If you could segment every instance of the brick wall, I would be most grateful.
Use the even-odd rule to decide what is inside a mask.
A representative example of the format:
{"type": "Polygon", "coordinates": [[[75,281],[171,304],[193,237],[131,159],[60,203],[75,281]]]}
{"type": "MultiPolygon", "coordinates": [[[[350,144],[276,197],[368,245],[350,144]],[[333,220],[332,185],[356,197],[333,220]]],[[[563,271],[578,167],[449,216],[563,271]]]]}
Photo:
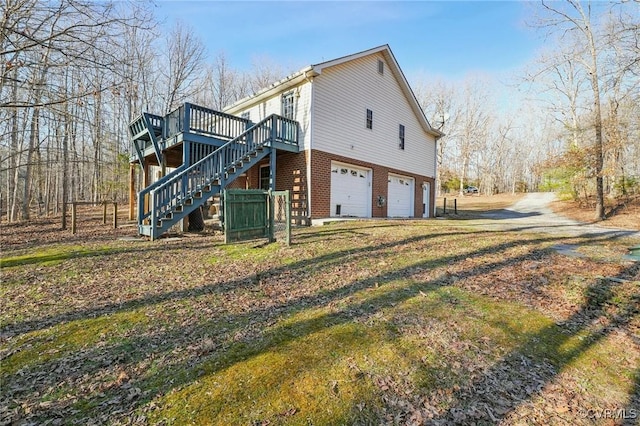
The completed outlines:
{"type": "MultiPolygon", "coordinates": [[[[372,173],[372,217],[387,217],[387,204],[378,207],[378,196],[383,196],[388,200],[388,174],[392,173],[413,178],[415,182],[414,191],[414,217],[422,217],[423,207],[423,194],[422,183],[431,182],[431,207],[435,201],[434,191],[435,185],[435,178],[409,173],[399,170],[355,159],[332,154],[321,151],[313,150],[311,154],[312,169],[311,174],[311,185],[312,191],[311,198],[312,218],[330,217],[330,204],[331,160],[371,169],[372,173]]],[[[432,216],[431,211],[428,216],[432,216]]]]}
{"type": "MultiPolygon", "coordinates": [[[[372,173],[372,217],[387,217],[387,205],[378,206],[378,196],[383,196],[388,200],[388,174],[392,173],[413,178],[415,183],[414,190],[414,217],[423,217],[423,194],[422,183],[431,182],[431,195],[429,216],[432,216],[432,208],[435,202],[434,190],[435,186],[434,178],[405,172],[401,170],[386,167],[350,158],[327,153],[322,151],[312,150],[311,155],[311,185],[307,185],[306,168],[307,151],[299,153],[279,153],[277,157],[276,170],[276,190],[291,190],[292,202],[292,216],[298,224],[308,224],[308,187],[311,186],[311,206],[312,210],[311,219],[331,217],[330,206],[331,160],[371,169],[372,173]]],[[[247,172],[245,188],[259,188],[260,165],[269,165],[269,159],[267,158],[247,172]]]]}
{"type": "MultiPolygon", "coordinates": [[[[303,225],[308,225],[308,188],[306,176],[306,152],[294,153],[281,152],[277,154],[276,171],[276,190],[291,190],[292,214],[292,218],[296,224],[303,225]]],[[[255,189],[259,188],[260,174],[260,166],[270,165],[268,157],[262,161],[247,172],[247,189],[255,189]]]]}

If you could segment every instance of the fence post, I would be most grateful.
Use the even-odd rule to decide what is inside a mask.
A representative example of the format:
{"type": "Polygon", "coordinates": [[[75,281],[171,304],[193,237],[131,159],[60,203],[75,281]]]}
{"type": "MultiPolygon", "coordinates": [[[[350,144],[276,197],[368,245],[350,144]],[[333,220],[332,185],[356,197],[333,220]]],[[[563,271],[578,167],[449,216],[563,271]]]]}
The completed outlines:
{"type": "Polygon", "coordinates": [[[445,197],[443,200],[443,216],[446,215],[446,211],[447,201],[446,203],[447,199],[445,197]]]}
{"type": "Polygon", "coordinates": [[[104,201],[103,204],[103,224],[106,224],[107,220],[107,201],[104,201]]]}
{"type": "Polygon", "coordinates": [[[289,246],[291,245],[291,201],[290,190],[285,191],[285,205],[286,213],[285,211],[286,219],[286,245],[289,246]]]}
{"type": "MultiPolygon", "coordinates": [[[[118,211],[117,202],[114,202],[113,205],[114,205],[113,216],[113,225],[114,229],[117,229],[118,227],[118,215],[117,217],[118,211]]],[[[105,208],[105,213],[106,211],[106,207],[105,208]]],[[[106,202],[105,205],[106,206],[106,202]]]]}
{"type": "Polygon", "coordinates": [[[76,222],[77,214],[76,216],[77,211],[77,207],[76,202],[74,202],[72,203],[71,222],[71,231],[74,236],[76,233],[76,222]]]}
{"type": "Polygon", "coordinates": [[[268,210],[267,212],[269,220],[268,229],[269,227],[268,240],[271,243],[275,241],[275,199],[272,188],[271,190],[270,188],[266,196],[267,198],[267,206],[268,210]]]}
{"type": "Polygon", "coordinates": [[[457,215],[457,198],[454,198],[454,214],[457,215]]]}

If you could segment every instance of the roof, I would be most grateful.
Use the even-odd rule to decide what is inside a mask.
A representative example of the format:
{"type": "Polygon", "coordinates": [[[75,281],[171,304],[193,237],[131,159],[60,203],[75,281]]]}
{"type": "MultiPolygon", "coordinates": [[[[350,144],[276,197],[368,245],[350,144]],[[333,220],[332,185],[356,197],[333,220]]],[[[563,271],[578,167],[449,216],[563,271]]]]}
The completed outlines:
{"type": "Polygon", "coordinates": [[[232,114],[242,109],[248,104],[253,104],[271,97],[275,94],[285,91],[303,82],[305,80],[320,75],[324,69],[341,64],[370,55],[381,53],[390,67],[389,67],[399,83],[403,93],[408,100],[415,115],[426,132],[438,138],[444,135],[444,134],[431,126],[424,113],[418,101],[388,44],[385,44],[374,48],[313,65],[308,66],[297,72],[275,83],[251,96],[247,97],[236,102],[223,110],[232,114]]]}

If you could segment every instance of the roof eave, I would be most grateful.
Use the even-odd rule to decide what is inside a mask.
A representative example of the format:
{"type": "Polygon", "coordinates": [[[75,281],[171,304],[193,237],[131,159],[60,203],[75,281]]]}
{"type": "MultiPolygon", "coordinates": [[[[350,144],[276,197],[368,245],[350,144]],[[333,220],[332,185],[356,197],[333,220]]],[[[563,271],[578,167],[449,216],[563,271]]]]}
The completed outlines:
{"type": "Polygon", "coordinates": [[[313,71],[312,66],[309,66],[281,80],[276,82],[252,95],[246,97],[223,109],[224,113],[233,114],[252,105],[263,101],[291,87],[294,87],[311,76],[313,76],[313,71]]]}
{"type": "Polygon", "coordinates": [[[299,84],[304,81],[321,74],[324,68],[331,67],[349,61],[374,54],[381,53],[392,66],[390,67],[395,76],[401,83],[401,89],[409,101],[412,109],[426,133],[433,136],[437,139],[441,138],[444,134],[431,126],[400,67],[395,58],[388,44],[386,44],[353,54],[309,66],[289,76],[250,96],[244,98],[225,108],[223,111],[227,113],[234,114],[241,110],[261,102],[273,96],[299,84]]]}

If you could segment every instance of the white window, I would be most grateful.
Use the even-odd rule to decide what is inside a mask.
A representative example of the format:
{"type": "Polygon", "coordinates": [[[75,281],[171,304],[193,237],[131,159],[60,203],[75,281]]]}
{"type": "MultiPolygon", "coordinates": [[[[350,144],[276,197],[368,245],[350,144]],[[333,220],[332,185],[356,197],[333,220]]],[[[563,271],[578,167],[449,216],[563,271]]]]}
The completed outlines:
{"type": "Polygon", "coordinates": [[[294,101],[294,95],[293,91],[282,95],[282,116],[288,119],[293,120],[295,114],[294,101]]]}

